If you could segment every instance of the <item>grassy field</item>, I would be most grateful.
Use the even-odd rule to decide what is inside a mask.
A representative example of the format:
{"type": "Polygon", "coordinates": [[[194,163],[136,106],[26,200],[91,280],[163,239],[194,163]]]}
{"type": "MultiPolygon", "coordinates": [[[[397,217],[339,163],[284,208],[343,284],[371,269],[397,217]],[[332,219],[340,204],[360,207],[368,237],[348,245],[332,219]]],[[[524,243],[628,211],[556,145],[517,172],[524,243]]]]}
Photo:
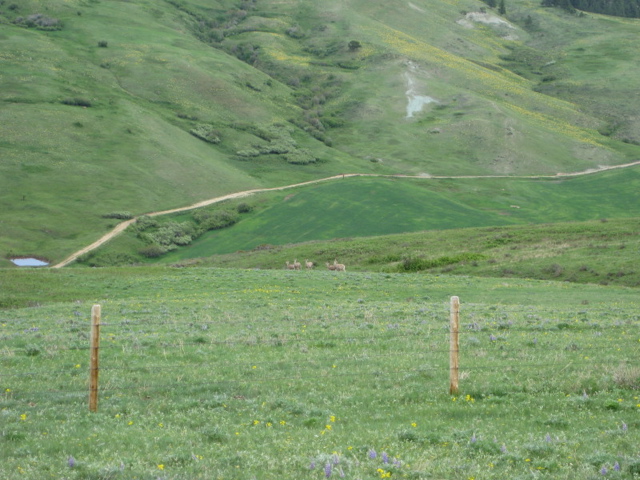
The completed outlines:
{"type": "Polygon", "coordinates": [[[0,270],[2,294],[31,300],[33,306],[0,311],[0,335],[3,339],[0,380],[0,475],[7,479],[179,479],[458,478],[491,479],[543,477],[563,479],[632,478],[640,473],[638,423],[640,375],[637,290],[623,288],[546,282],[380,273],[291,272],[212,269],[123,268],[90,270],[0,270]],[[87,398],[89,316],[92,303],[102,305],[99,412],[88,413],[87,398]],[[449,296],[461,296],[461,388],[458,396],[448,394],[449,296]]]}

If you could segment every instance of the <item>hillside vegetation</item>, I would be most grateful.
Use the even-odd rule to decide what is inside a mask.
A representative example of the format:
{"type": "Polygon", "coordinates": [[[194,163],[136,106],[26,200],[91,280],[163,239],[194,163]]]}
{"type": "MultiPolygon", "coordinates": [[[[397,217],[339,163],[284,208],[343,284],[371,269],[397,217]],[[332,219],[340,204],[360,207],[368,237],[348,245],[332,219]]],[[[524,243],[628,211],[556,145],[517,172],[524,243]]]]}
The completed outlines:
{"type": "Polygon", "coordinates": [[[2,82],[0,120],[0,255],[4,258],[33,255],[56,262],[109,230],[120,213],[135,215],[185,205],[235,191],[282,185],[347,172],[397,174],[555,174],[629,162],[639,157],[636,83],[639,54],[633,43],[640,27],[636,20],[573,14],[524,0],[508,2],[504,16],[481,2],[365,1],[286,2],[266,0],[240,2],[187,0],[114,2],[103,0],[27,0],[0,3],[2,82]]]}

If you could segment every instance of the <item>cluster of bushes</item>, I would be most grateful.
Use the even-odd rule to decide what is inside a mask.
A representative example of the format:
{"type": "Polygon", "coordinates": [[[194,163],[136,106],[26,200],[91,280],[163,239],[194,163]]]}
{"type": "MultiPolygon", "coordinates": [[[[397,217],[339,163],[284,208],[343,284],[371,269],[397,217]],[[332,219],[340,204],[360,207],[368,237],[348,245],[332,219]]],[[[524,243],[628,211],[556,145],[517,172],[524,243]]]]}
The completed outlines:
{"type": "Polygon", "coordinates": [[[216,130],[210,125],[204,124],[198,124],[188,132],[192,135],[206,142],[214,144],[218,144],[221,142],[220,133],[216,130]]]}
{"type": "Polygon", "coordinates": [[[62,100],[61,103],[68,105],[74,106],[91,107],[92,105],[91,101],[87,100],[88,99],[79,98],[75,97],[77,98],[67,98],[62,100]]]}
{"type": "Polygon", "coordinates": [[[256,157],[260,155],[281,155],[288,162],[294,164],[308,164],[316,162],[317,158],[308,150],[298,148],[297,143],[291,136],[294,130],[293,127],[282,124],[264,125],[246,124],[235,124],[234,128],[248,132],[265,141],[266,143],[258,145],[253,145],[249,148],[237,151],[237,156],[245,158],[256,157]]]}
{"type": "Polygon", "coordinates": [[[238,214],[252,211],[251,206],[245,203],[240,203],[235,210],[219,210],[215,211],[205,210],[196,210],[192,215],[193,221],[159,223],[157,219],[147,216],[140,216],[134,224],[133,229],[137,236],[147,244],[138,253],[148,258],[156,258],[179,247],[188,245],[207,231],[225,228],[235,224],[239,219],[238,214]]]}
{"type": "Polygon", "coordinates": [[[458,255],[448,256],[444,256],[433,259],[428,259],[417,257],[412,257],[406,258],[399,264],[399,272],[416,272],[455,264],[465,262],[469,262],[481,260],[486,258],[486,256],[482,254],[472,253],[463,253],[458,255]]]}
{"type": "Polygon", "coordinates": [[[38,14],[33,14],[26,17],[18,17],[14,20],[14,24],[29,28],[33,28],[50,31],[61,30],[63,27],[63,22],[58,19],[50,17],[37,13],[38,14]]]}
{"type": "Polygon", "coordinates": [[[102,218],[127,220],[133,218],[133,214],[131,212],[123,211],[121,212],[112,212],[102,215],[102,218]]]}

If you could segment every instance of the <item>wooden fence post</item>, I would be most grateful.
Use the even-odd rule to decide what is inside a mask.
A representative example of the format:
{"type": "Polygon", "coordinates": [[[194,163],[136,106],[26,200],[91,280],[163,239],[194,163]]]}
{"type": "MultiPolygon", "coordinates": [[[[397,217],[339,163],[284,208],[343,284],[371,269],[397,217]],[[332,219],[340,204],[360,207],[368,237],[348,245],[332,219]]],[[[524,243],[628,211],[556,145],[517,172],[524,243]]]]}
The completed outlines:
{"type": "Polygon", "coordinates": [[[90,358],[90,379],[89,410],[92,412],[97,412],[98,398],[98,382],[99,364],[98,366],[99,354],[100,326],[101,318],[101,305],[93,305],[91,312],[91,335],[90,358]]]}
{"type": "Polygon", "coordinates": [[[459,306],[460,308],[459,299],[457,296],[451,297],[450,314],[450,395],[457,395],[459,390],[459,306]]]}

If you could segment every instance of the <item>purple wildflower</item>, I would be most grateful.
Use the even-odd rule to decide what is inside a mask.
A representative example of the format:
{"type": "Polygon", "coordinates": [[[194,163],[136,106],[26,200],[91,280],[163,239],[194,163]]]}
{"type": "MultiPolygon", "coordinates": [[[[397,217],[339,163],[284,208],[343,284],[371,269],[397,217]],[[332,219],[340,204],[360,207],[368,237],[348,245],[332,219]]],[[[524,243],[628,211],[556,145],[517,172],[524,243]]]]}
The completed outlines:
{"type": "Polygon", "coordinates": [[[337,465],[339,463],[340,459],[338,455],[339,454],[333,454],[332,460],[334,465],[337,465]]]}
{"type": "Polygon", "coordinates": [[[325,473],[325,477],[328,478],[331,476],[332,472],[332,467],[331,463],[327,463],[325,466],[324,473],[325,473]]]}
{"type": "Polygon", "coordinates": [[[505,444],[504,443],[501,447],[501,453],[507,453],[507,449],[505,444]]]}
{"type": "Polygon", "coordinates": [[[470,443],[476,443],[477,439],[475,435],[475,433],[471,436],[470,443]]]}
{"type": "Polygon", "coordinates": [[[309,464],[309,469],[311,470],[315,469],[316,465],[315,461],[311,461],[310,466],[309,464]]]}
{"type": "Polygon", "coordinates": [[[621,469],[620,464],[616,461],[613,468],[615,472],[616,471],[620,471],[621,469]]]}
{"type": "Polygon", "coordinates": [[[550,441],[551,443],[552,439],[549,433],[547,433],[545,437],[545,441],[549,443],[550,441]]]}
{"type": "Polygon", "coordinates": [[[393,460],[393,464],[397,467],[401,467],[402,465],[402,463],[399,459],[395,458],[393,460]]]}
{"type": "Polygon", "coordinates": [[[73,456],[69,456],[68,459],[68,464],[69,468],[74,468],[76,464],[75,458],[73,456]]]}
{"type": "Polygon", "coordinates": [[[492,334],[490,336],[490,340],[492,341],[496,341],[497,339],[497,337],[492,334]]]}
{"type": "Polygon", "coordinates": [[[338,472],[339,472],[339,476],[343,478],[345,477],[345,474],[342,468],[343,467],[339,467],[338,472]]]}
{"type": "Polygon", "coordinates": [[[383,463],[386,464],[389,462],[389,458],[386,452],[382,452],[381,456],[382,456],[383,463]]]}
{"type": "Polygon", "coordinates": [[[599,472],[603,475],[607,475],[608,471],[606,467],[604,465],[599,472]]]}
{"type": "Polygon", "coordinates": [[[627,424],[624,422],[622,422],[622,426],[621,427],[623,432],[626,432],[628,428],[627,424]]]}
{"type": "Polygon", "coordinates": [[[368,455],[370,459],[374,459],[377,458],[377,454],[375,450],[374,449],[370,449],[368,453],[368,455]]]}

